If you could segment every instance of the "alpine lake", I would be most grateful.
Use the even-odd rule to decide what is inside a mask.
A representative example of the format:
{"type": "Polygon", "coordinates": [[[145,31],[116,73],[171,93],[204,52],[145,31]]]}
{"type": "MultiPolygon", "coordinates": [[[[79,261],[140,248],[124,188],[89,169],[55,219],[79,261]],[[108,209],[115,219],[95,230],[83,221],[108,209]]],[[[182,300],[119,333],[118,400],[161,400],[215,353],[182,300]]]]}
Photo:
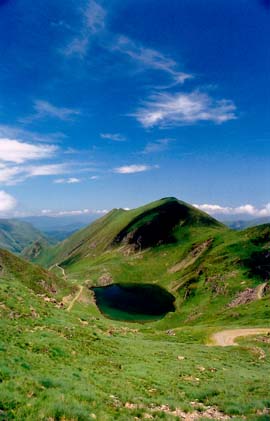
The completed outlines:
{"type": "Polygon", "coordinates": [[[94,293],[97,306],[103,315],[111,319],[134,322],[148,322],[158,320],[164,317],[169,312],[175,312],[174,302],[176,298],[165,289],[159,286],[151,284],[138,284],[134,283],[130,284],[113,284],[102,287],[95,287],[91,288],[94,293]]]}

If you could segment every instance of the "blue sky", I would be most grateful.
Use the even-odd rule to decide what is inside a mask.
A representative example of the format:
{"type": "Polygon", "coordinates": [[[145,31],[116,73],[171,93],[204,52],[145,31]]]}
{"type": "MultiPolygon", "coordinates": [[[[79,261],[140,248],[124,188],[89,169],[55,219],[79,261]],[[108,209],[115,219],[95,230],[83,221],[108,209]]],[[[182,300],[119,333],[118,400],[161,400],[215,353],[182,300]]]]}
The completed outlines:
{"type": "Polygon", "coordinates": [[[270,9],[268,0],[124,0],[68,0],[34,0],[0,0],[0,215],[41,214],[50,215],[99,212],[116,207],[134,207],[165,196],[175,196],[214,214],[261,216],[270,215],[269,179],[270,128],[269,124],[270,102],[270,9]]]}

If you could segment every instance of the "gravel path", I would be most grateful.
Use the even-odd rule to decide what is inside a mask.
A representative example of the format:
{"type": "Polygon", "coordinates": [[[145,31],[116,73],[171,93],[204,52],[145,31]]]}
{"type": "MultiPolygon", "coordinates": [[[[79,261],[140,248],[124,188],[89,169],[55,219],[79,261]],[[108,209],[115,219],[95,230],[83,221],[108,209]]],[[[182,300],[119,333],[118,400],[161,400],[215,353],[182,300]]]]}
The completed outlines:
{"type": "Polygon", "coordinates": [[[216,333],[211,336],[211,345],[216,346],[223,346],[221,347],[230,346],[236,346],[235,340],[240,337],[243,337],[253,335],[266,334],[270,334],[270,328],[244,328],[242,329],[225,330],[216,333]]]}

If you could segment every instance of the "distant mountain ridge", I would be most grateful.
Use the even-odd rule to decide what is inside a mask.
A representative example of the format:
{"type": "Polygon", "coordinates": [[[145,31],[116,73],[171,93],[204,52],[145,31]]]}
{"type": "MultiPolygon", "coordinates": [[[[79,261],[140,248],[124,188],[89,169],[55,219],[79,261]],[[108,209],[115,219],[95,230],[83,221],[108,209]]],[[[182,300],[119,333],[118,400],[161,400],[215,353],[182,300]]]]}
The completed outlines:
{"type": "Polygon", "coordinates": [[[228,221],[228,220],[222,222],[229,227],[236,230],[241,230],[245,229],[249,227],[253,227],[265,224],[269,224],[270,222],[270,217],[260,217],[260,218],[245,220],[232,220],[228,221]]]}
{"type": "Polygon", "coordinates": [[[79,216],[31,216],[19,218],[20,221],[27,222],[43,233],[48,238],[54,243],[56,243],[63,240],[71,235],[75,232],[81,229],[97,219],[98,215],[81,215],[79,216]]]}
{"type": "Polygon", "coordinates": [[[34,242],[40,239],[45,240],[45,236],[41,232],[35,228],[31,224],[15,219],[0,219],[0,247],[9,251],[17,254],[21,253],[24,249],[34,242]]]}

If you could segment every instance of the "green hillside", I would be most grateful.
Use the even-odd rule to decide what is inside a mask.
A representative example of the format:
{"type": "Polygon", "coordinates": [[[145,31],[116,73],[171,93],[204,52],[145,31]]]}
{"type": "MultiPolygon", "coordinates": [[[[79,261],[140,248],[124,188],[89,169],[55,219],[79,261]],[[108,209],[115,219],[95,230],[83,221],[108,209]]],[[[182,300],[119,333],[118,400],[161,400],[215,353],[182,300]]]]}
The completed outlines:
{"type": "Polygon", "coordinates": [[[128,243],[136,249],[156,246],[162,244],[169,244],[177,242],[177,236],[183,232],[189,227],[197,228],[196,227],[212,229],[226,229],[223,225],[208,215],[200,211],[186,203],[173,198],[165,198],[133,210],[128,211],[121,209],[114,209],[106,215],[85,228],[79,231],[58,245],[46,250],[39,256],[37,261],[48,266],[57,262],[62,262],[68,259],[73,262],[81,259],[87,256],[95,256],[99,255],[110,248],[115,248],[124,243],[128,243]]]}
{"type": "Polygon", "coordinates": [[[270,420],[270,401],[267,392],[270,388],[270,323],[269,283],[270,271],[270,225],[264,225],[243,231],[232,231],[210,217],[189,205],[172,198],[167,198],[131,211],[115,210],[55,247],[43,250],[42,262],[51,267],[50,272],[19,259],[7,252],[0,252],[0,420],[42,420],[46,421],[131,420],[149,419],[162,420],[270,420]],[[141,323],[112,320],[100,313],[91,287],[116,283],[121,285],[127,282],[162,286],[175,297],[175,311],[156,321],[141,323]],[[212,334],[227,329],[234,329],[256,328],[257,335],[238,339],[240,346],[214,346],[212,334]]]}
{"type": "Polygon", "coordinates": [[[18,254],[22,252],[24,248],[28,247],[30,244],[39,239],[44,239],[44,237],[40,231],[36,229],[30,224],[26,222],[21,221],[14,219],[0,219],[0,248],[2,248],[18,254]]]}
{"type": "Polygon", "coordinates": [[[249,289],[254,291],[270,278],[268,252],[270,241],[270,225],[265,225],[238,232],[229,229],[204,213],[188,205],[173,198],[168,198],[131,211],[114,210],[85,229],[80,231],[55,247],[45,251],[40,262],[50,266],[57,264],[65,269],[70,279],[77,279],[79,283],[87,280],[89,285],[97,286],[112,283],[153,283],[166,288],[175,295],[177,311],[171,316],[170,325],[208,323],[219,323],[222,319],[231,324],[240,322],[260,324],[267,320],[269,313],[266,303],[253,308],[257,315],[249,314],[250,307],[241,307],[236,311],[232,303],[239,298],[240,302],[244,301],[249,289]]]}
{"type": "Polygon", "coordinates": [[[66,284],[54,274],[36,265],[29,263],[5,250],[0,249],[0,277],[1,283],[7,280],[11,286],[13,282],[21,282],[26,287],[35,293],[47,293],[51,295],[57,294],[60,289],[66,288],[66,284]]]}

